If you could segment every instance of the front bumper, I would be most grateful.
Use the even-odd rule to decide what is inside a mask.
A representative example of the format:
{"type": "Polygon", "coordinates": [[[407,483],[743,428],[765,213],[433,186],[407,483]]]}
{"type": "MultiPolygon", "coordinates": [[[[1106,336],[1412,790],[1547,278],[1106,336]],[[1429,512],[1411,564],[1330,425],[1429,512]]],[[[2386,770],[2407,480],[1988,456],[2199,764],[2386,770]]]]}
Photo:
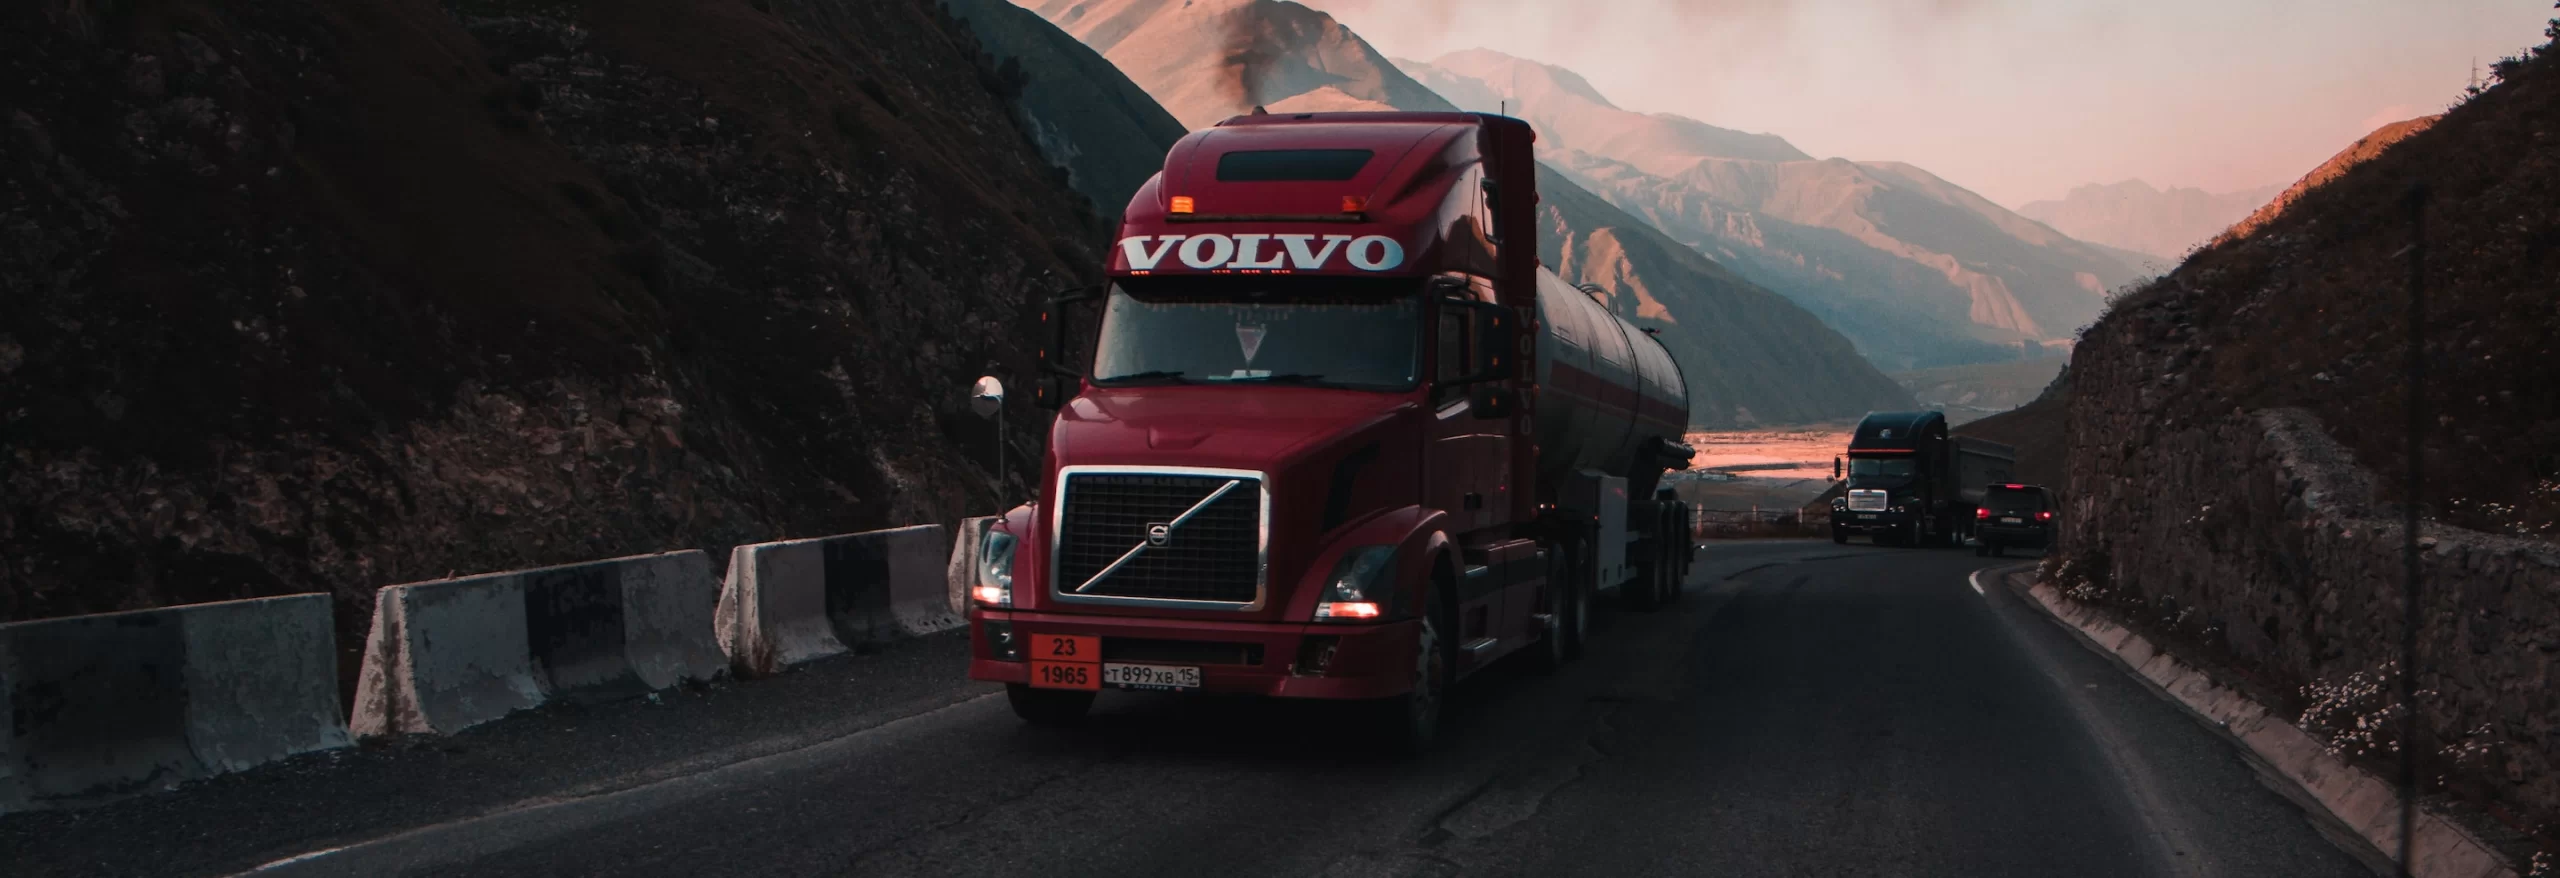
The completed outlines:
{"type": "MultiPolygon", "coordinates": [[[[1419,622],[1413,621],[1361,624],[1218,622],[976,608],[970,612],[971,659],[969,673],[971,680],[1012,683],[1030,682],[1029,662],[997,658],[985,622],[1010,622],[1017,643],[1035,643],[1040,634],[1099,636],[1108,656],[1115,638],[1155,641],[1186,641],[1260,646],[1258,664],[1200,663],[1202,686],[1196,692],[1318,699],[1375,699],[1405,694],[1413,685],[1419,622]],[[1300,665],[1310,638],[1333,637],[1332,655],[1320,670],[1300,665]]],[[[1150,664],[1183,664],[1177,661],[1141,661],[1150,664]]]]}
{"type": "Polygon", "coordinates": [[[1915,518],[1912,513],[1887,511],[1867,512],[1844,511],[1835,509],[1832,515],[1832,526],[1836,530],[1848,533],[1868,533],[1884,531],[1896,531],[1906,528],[1915,518]]]}

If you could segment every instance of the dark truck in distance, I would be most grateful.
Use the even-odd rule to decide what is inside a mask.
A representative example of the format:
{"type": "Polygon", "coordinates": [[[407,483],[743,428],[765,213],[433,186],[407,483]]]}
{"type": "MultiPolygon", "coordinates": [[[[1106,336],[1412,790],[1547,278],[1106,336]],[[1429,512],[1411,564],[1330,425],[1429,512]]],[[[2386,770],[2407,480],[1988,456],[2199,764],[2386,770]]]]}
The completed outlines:
{"type": "Polygon", "coordinates": [[[2009,482],[2015,457],[2012,447],[1971,437],[1951,437],[1942,411],[1871,413],[1861,420],[1850,441],[1846,493],[1832,502],[1832,538],[1843,544],[1853,535],[1869,535],[1879,544],[1955,546],[1963,543],[1974,526],[1988,486],[2009,482]]]}
{"type": "Polygon", "coordinates": [[[2058,506],[2051,491],[2045,487],[2012,483],[1993,485],[1985,491],[1985,503],[1976,510],[1975,538],[1978,556],[1999,556],[2009,547],[2045,549],[2051,546],[2058,506]]]}

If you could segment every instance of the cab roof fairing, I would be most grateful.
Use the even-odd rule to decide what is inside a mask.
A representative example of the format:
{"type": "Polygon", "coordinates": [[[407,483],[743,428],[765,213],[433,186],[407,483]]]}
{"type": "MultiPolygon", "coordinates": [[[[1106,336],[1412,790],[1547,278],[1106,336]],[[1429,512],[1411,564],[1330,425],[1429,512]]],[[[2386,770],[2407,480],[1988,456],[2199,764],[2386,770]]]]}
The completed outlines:
{"type": "Polygon", "coordinates": [[[1169,152],[1165,167],[1136,192],[1126,210],[1111,256],[1110,276],[1253,274],[1420,276],[1458,269],[1494,277],[1499,272],[1483,228],[1491,219],[1474,185],[1484,164],[1478,145],[1479,119],[1468,114],[1393,114],[1379,113],[1244,117],[1188,135],[1169,152]],[[1215,179],[1219,158],[1234,151],[1365,148],[1376,154],[1348,181],[1222,182],[1215,179]],[[1349,257],[1350,244],[1374,236],[1394,240],[1402,255],[1391,268],[1372,268],[1385,250],[1368,249],[1369,267],[1349,257]],[[1173,236],[1187,240],[1207,236],[1263,236],[1248,249],[1209,245],[1185,252],[1165,241],[1173,236]],[[1194,213],[1178,220],[1170,205],[1175,196],[1192,198],[1194,213]],[[1365,210],[1355,217],[1343,210],[1345,196],[1365,199],[1365,210]],[[1187,257],[1230,254],[1225,263],[1202,266],[1187,257]],[[1280,236],[1301,236],[1294,251],[1280,236]]]}
{"type": "Polygon", "coordinates": [[[1877,412],[1866,415],[1855,428],[1849,447],[1850,452],[1870,451],[1880,453],[1912,451],[1926,437],[1944,440],[1947,430],[1943,412],[1937,411],[1917,412],[1877,412]]]}

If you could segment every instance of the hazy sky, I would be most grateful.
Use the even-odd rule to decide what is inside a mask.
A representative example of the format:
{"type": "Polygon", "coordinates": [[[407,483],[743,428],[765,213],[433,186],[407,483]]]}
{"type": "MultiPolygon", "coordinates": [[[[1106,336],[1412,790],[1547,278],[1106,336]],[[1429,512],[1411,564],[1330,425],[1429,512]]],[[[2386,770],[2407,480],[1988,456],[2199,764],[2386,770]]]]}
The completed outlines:
{"type": "Polygon", "coordinates": [[[2541,43],[2553,0],[1301,0],[1329,11],[1390,55],[1427,60],[1448,51],[1481,46],[1574,69],[1625,109],[1686,115],[1720,126],[1779,134],[1814,156],[1912,162],[2009,206],[2061,195],[2076,185],[2138,178],[2159,186],[2193,186],[2219,192],[2290,181],[2380,124],[2439,111],[2457,100],[2472,68],[2541,43]]]}

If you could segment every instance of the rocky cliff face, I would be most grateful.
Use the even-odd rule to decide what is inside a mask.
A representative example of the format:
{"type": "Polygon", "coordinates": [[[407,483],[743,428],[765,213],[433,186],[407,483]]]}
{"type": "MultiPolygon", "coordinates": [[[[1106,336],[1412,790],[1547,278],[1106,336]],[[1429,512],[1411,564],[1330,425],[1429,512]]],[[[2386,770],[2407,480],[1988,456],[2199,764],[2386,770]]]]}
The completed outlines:
{"type": "Polygon", "coordinates": [[[991,56],[1000,80],[1020,89],[1019,104],[1025,123],[1049,161],[1069,171],[1069,184],[1092,199],[1096,215],[1115,221],[1137,189],[1161,168],[1164,155],[1189,130],[1104,57],[1030,11],[1005,0],[943,0],[951,13],[968,24],[991,56]]]}
{"type": "MultiPolygon", "coordinates": [[[[39,0],[0,11],[0,288],[0,619],[309,591],[336,592],[356,646],[375,586],[469,572],[936,521],[994,507],[992,428],[966,413],[962,390],[978,373],[1029,374],[1030,294],[1098,271],[1096,224],[1025,134],[968,32],[930,0],[710,0],[701,3],[315,2],[107,4],[39,0]]],[[[1034,429],[1010,437],[1019,461],[1039,459],[1034,429]]]]}
{"type": "Polygon", "coordinates": [[[2502,83],[2392,145],[2365,153],[2116,306],[2074,350],[2064,436],[2069,470],[2064,544],[2048,573],[2154,629],[2225,659],[2294,706],[2345,749],[2373,756],[2412,745],[2439,791],[2558,850],[2560,843],[2560,549],[2560,396],[2549,391],[2554,339],[2560,339],[2560,137],[2560,52],[2500,65],[2502,83]],[[2422,514],[2421,648],[2414,667],[2399,663],[2401,514],[2408,503],[2422,514]],[[2424,287],[2417,446],[2423,485],[2409,492],[2411,284],[2424,287]],[[2407,673],[2422,690],[2420,739],[2398,743],[2381,719],[2391,714],[2388,681],[2407,673]]]}

